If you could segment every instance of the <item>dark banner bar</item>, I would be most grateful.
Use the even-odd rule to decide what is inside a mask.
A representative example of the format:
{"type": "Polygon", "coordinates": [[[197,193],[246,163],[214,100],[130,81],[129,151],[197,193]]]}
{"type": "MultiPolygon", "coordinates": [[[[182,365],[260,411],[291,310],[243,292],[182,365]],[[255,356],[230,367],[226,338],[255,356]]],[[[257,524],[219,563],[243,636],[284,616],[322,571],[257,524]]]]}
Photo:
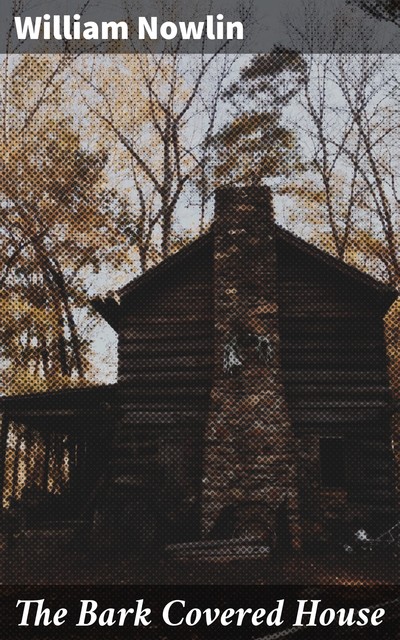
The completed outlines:
{"type": "Polygon", "coordinates": [[[96,587],[88,585],[63,587],[2,587],[0,599],[0,616],[3,639],[33,637],[82,638],[110,638],[123,637],[148,639],[220,639],[224,638],[276,640],[287,637],[302,640],[306,638],[325,638],[395,638],[398,625],[399,607],[398,588],[385,586],[375,587],[269,586],[210,586],[188,587],[110,586],[96,587]]]}
{"type": "Polygon", "coordinates": [[[400,51],[399,9],[397,4],[360,0],[318,0],[282,0],[278,3],[274,0],[203,0],[189,3],[179,0],[164,2],[156,0],[116,0],[112,3],[105,0],[42,1],[34,3],[24,0],[16,3],[12,0],[0,0],[0,53],[124,53],[158,53],[167,51],[182,53],[265,53],[278,46],[308,53],[395,53],[400,51]]]}

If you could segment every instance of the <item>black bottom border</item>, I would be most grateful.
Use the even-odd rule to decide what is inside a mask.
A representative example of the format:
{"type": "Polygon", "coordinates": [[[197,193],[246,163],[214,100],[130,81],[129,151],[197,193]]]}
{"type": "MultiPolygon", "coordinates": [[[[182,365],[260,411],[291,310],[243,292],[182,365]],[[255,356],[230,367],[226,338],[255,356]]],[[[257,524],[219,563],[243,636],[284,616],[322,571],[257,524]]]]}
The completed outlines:
{"type": "MultiPolygon", "coordinates": [[[[1,636],[3,640],[30,637],[58,639],[93,638],[97,640],[115,638],[137,638],[143,640],[167,640],[171,639],[200,640],[223,640],[230,637],[236,640],[279,640],[286,637],[301,640],[305,638],[386,638],[391,640],[400,637],[400,590],[398,586],[360,586],[354,585],[332,586],[313,585],[293,586],[288,585],[214,586],[147,586],[143,585],[107,586],[76,585],[60,586],[4,586],[0,586],[0,608],[1,636]],[[230,625],[223,626],[220,615],[213,624],[207,624],[206,616],[202,613],[200,622],[191,626],[185,620],[178,626],[169,625],[162,617],[166,607],[171,601],[170,622],[177,623],[193,609],[205,610],[210,608],[212,617],[216,610],[265,609],[266,615],[260,614],[261,625],[253,624],[252,614],[247,614],[239,627],[235,614],[230,625]],[[353,608],[355,619],[360,621],[359,614],[360,609],[369,609],[368,618],[378,608],[384,609],[380,625],[374,626],[369,623],[365,625],[338,626],[338,614],[331,624],[323,624],[324,619],[320,617],[326,609],[344,609],[347,615],[353,608]],[[58,626],[53,623],[46,626],[42,617],[40,626],[35,626],[36,604],[30,604],[28,626],[21,626],[24,604],[17,601],[44,600],[43,606],[50,610],[50,621],[58,609],[67,609],[63,624],[58,626]],[[150,609],[151,613],[138,620],[151,620],[151,624],[134,626],[135,616],[132,612],[126,619],[123,626],[118,626],[119,610],[123,608],[137,609],[138,605],[143,610],[150,609]],[[82,608],[82,600],[91,600],[97,603],[91,626],[77,626],[82,608]],[[294,626],[302,599],[306,601],[305,609],[315,606],[317,611],[316,626],[309,626],[310,618],[303,616],[304,626],[294,626]],[[267,624],[267,614],[277,607],[282,599],[282,625],[267,624]],[[113,625],[100,625],[100,613],[113,608],[113,613],[105,612],[103,621],[114,621],[113,625]]],[[[328,611],[325,621],[331,616],[328,611]]],[[[199,614],[193,613],[194,619],[199,614]]]]}

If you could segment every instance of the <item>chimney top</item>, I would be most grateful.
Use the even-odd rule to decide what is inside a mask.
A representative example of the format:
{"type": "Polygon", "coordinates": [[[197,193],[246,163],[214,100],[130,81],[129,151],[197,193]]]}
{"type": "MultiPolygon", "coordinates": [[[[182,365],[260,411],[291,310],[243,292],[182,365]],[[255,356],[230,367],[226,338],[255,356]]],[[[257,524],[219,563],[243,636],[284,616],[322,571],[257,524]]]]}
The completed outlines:
{"type": "Polygon", "coordinates": [[[271,190],[268,186],[230,187],[221,187],[216,190],[215,199],[215,221],[217,225],[221,224],[224,226],[239,226],[246,224],[268,223],[274,223],[271,190]]]}

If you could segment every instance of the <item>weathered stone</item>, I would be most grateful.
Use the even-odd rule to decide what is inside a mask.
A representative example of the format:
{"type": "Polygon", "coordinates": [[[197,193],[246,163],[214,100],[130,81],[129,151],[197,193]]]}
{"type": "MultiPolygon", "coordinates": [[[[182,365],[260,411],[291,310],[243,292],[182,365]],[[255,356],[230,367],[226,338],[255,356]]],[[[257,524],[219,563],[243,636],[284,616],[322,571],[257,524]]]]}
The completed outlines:
{"type": "Polygon", "coordinates": [[[257,531],[261,521],[268,535],[276,535],[277,510],[284,507],[291,530],[293,546],[299,546],[299,536],[295,444],[285,400],[281,373],[279,351],[280,344],[276,279],[275,232],[269,189],[260,187],[252,187],[247,189],[223,189],[218,191],[216,198],[214,270],[215,354],[212,405],[206,434],[205,475],[203,498],[203,530],[205,535],[212,535],[213,528],[227,507],[235,511],[232,535],[240,531],[252,530],[257,519],[257,531]]]}

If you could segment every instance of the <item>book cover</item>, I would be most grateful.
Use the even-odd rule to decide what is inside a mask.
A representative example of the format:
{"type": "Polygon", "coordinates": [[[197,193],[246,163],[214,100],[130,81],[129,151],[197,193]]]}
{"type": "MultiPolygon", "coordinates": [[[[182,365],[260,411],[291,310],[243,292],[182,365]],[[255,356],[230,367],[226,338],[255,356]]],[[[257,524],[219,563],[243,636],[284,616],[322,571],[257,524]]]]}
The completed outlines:
{"type": "Polygon", "coordinates": [[[399,543],[399,238],[399,74],[400,12],[397,2],[368,0],[306,1],[91,2],[3,0],[0,5],[0,287],[0,497],[0,617],[5,639],[33,633],[45,637],[223,638],[326,637],[395,637],[398,619],[399,543]]]}

